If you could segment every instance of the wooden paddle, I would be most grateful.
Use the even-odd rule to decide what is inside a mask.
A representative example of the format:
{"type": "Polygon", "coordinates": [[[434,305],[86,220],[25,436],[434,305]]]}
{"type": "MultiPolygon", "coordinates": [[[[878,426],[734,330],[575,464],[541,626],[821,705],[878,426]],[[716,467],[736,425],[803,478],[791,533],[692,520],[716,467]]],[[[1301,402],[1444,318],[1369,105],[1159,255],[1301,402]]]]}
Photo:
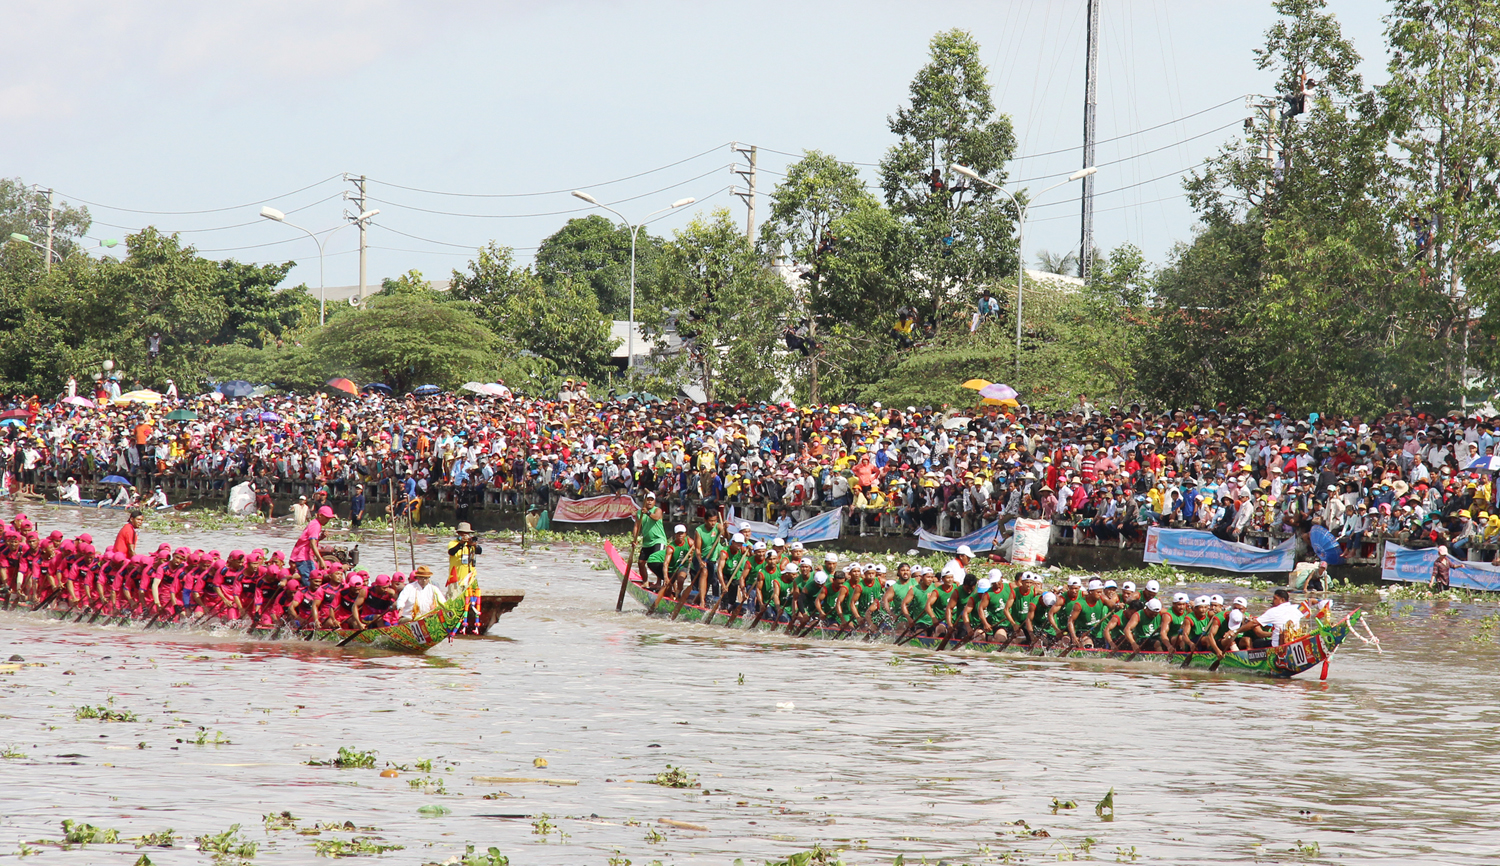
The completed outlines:
{"type": "MultiPolygon", "coordinates": [[[[663,577],[660,588],[647,612],[649,614],[653,614],[667,593],[668,589],[675,587],[675,577],[671,578],[663,577]]],[[[663,565],[667,564],[664,561],[663,565]]]]}
{"type": "Polygon", "coordinates": [[[409,551],[411,559],[411,567],[414,572],[416,568],[415,559],[414,537],[413,524],[413,518],[412,513],[409,509],[407,518],[408,526],[409,551]]]}
{"type": "Polygon", "coordinates": [[[690,572],[677,588],[678,597],[677,602],[670,619],[675,621],[685,606],[686,602],[692,591],[692,576],[690,572]]]}
{"type": "Polygon", "coordinates": [[[372,625],[362,627],[353,633],[336,644],[336,648],[343,647],[371,628],[375,627],[372,622],[372,625]]]}
{"type": "Polygon", "coordinates": [[[61,591],[58,589],[53,589],[39,602],[34,605],[31,609],[34,612],[39,610],[44,607],[53,600],[53,598],[61,591]]]}
{"type": "Polygon", "coordinates": [[[627,589],[630,582],[630,577],[632,570],[635,566],[636,538],[632,538],[629,557],[625,562],[625,566],[622,570],[622,578],[618,596],[616,608],[617,612],[621,612],[623,608],[623,601],[626,595],[627,589]]]}

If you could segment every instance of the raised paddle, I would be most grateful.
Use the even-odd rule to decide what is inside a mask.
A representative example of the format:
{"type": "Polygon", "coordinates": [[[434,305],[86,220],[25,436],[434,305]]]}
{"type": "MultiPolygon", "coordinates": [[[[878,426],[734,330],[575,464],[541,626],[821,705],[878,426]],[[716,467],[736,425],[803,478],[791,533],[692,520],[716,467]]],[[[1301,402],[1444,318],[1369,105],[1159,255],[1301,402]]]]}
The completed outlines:
{"type": "Polygon", "coordinates": [[[630,551],[630,556],[625,562],[625,566],[622,570],[622,578],[618,596],[616,608],[617,612],[621,612],[623,608],[623,603],[630,580],[631,571],[635,566],[636,539],[633,536],[630,551]]]}

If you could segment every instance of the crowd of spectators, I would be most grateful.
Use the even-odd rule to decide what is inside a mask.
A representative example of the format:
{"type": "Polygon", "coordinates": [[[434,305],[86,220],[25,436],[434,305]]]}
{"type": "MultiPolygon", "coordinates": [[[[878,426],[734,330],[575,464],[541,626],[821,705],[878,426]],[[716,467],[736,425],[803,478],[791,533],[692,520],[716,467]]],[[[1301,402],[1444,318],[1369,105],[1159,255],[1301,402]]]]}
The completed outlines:
{"type": "Polygon", "coordinates": [[[2,442],[8,491],[48,493],[71,477],[86,484],[112,474],[126,477],[144,492],[164,478],[189,478],[218,491],[242,480],[306,482],[335,503],[352,496],[357,484],[466,507],[490,503],[547,507],[557,498],[655,490],[664,502],[702,511],[737,504],[767,522],[792,522],[843,505],[860,525],[905,532],[969,526],[1007,515],[1053,519],[1079,541],[1121,544],[1140,541],[1149,525],[1205,529],[1227,540],[1267,543],[1322,524],[1350,554],[1368,557],[1381,537],[1416,547],[1440,543],[1487,558],[1500,535],[1489,459],[1500,435],[1491,419],[1402,409],[1369,419],[1290,415],[1274,406],[1148,412],[1136,405],[1096,407],[1082,398],[1068,411],[966,406],[939,411],[911,406],[700,405],[687,402],[597,401],[571,382],[556,399],[501,399],[448,394],[421,399],[317,394],[86,407],[69,403],[13,402],[2,442]],[[164,420],[170,409],[195,412],[197,420],[164,420]]]}

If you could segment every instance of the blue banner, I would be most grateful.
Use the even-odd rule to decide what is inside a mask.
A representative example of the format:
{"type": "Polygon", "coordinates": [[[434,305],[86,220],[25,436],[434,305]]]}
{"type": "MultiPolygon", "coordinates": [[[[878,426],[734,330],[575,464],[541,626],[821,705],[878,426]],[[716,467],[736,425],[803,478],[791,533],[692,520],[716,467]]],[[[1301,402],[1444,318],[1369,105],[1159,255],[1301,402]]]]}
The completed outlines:
{"type": "MultiPolygon", "coordinates": [[[[841,536],[844,508],[839,507],[810,518],[794,525],[784,540],[797,541],[807,544],[837,540],[841,536]]],[[[727,521],[735,531],[743,532],[753,541],[769,541],[779,536],[779,531],[775,524],[747,520],[735,517],[732,510],[727,521]]]]}
{"type": "MultiPolygon", "coordinates": [[[[996,531],[996,523],[992,522],[960,538],[949,538],[931,533],[919,527],[917,531],[919,549],[951,553],[955,553],[959,546],[966,545],[973,551],[989,551],[1004,541],[1004,533],[996,531]]],[[[1005,529],[1013,529],[1015,520],[1011,520],[1005,525],[1005,529]]]]}
{"type": "Polygon", "coordinates": [[[1148,531],[1144,556],[1146,562],[1238,572],[1291,572],[1295,566],[1295,557],[1290,540],[1277,548],[1268,550],[1244,544],[1223,541],[1207,531],[1153,528],[1148,531]]]}
{"type": "Polygon", "coordinates": [[[1324,527],[1315,525],[1310,529],[1310,545],[1320,559],[1330,565],[1343,565],[1345,561],[1340,548],[1335,538],[1324,527]]]}
{"type": "MultiPolygon", "coordinates": [[[[1388,541],[1384,545],[1384,554],[1382,560],[1382,580],[1426,584],[1431,579],[1433,566],[1438,555],[1436,548],[1409,549],[1388,541]]],[[[1500,568],[1487,563],[1462,561],[1450,555],[1448,559],[1452,567],[1449,576],[1450,587],[1474,590],[1500,591],[1500,568]]]]}

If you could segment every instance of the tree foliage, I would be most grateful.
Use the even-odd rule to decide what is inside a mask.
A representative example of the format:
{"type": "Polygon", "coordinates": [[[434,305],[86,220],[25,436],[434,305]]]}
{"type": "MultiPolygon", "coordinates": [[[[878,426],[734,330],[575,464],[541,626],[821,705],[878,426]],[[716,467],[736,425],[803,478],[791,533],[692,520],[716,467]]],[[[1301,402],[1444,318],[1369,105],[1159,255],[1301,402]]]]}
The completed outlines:
{"type": "Polygon", "coordinates": [[[1012,156],[1016,142],[1009,117],[996,113],[978,43],[966,31],[952,30],[937,34],[930,42],[930,61],[918,72],[910,87],[910,103],[888,120],[890,130],[900,138],[881,161],[879,172],[887,206],[901,223],[899,268],[929,309],[936,314],[944,304],[960,297],[977,297],[979,287],[1002,276],[1018,266],[1008,203],[988,185],[964,183],[949,167],[955,163],[965,165],[998,185],[1004,182],[1006,164],[1012,156]]]}
{"type": "MultiPolygon", "coordinates": [[[[48,223],[48,196],[46,191],[25,183],[21,178],[0,178],[0,244],[10,246],[19,244],[9,240],[12,233],[26,235],[33,242],[44,245],[48,223]]],[[[65,202],[55,200],[53,214],[53,248],[57,259],[64,258],[78,250],[83,235],[87,233],[91,224],[91,218],[86,207],[72,207],[65,202]]],[[[23,245],[27,247],[26,255],[33,256],[40,262],[45,256],[45,251],[23,245]]]]}
{"type": "Polygon", "coordinates": [[[331,322],[315,334],[308,346],[330,374],[335,372],[364,381],[382,381],[400,394],[426,383],[450,389],[470,380],[490,378],[498,363],[498,353],[502,345],[498,337],[468,309],[433,294],[412,293],[373,296],[365,309],[353,311],[331,322]]]}
{"type": "Polygon", "coordinates": [[[681,386],[700,387],[709,400],[759,401],[772,399],[785,377],[790,361],[788,354],[775,349],[794,301],[787,283],[764,264],[749,241],[731,220],[727,210],[718,210],[708,217],[700,216],[675,234],[664,250],[663,282],[658,306],[641,318],[642,332],[657,343],[650,356],[661,375],[681,386]],[[682,339],[681,346],[670,345],[669,335],[673,332],[682,339]]]}
{"type": "MultiPolygon", "coordinates": [[[[571,219],[560,229],[543,240],[535,255],[535,272],[545,285],[571,282],[586,284],[594,294],[598,308],[605,316],[626,320],[630,310],[631,227],[613,223],[602,215],[592,214],[586,217],[571,219]]],[[[660,280],[660,254],[663,241],[642,228],[635,237],[636,305],[643,305],[655,296],[660,280]]]]}
{"type": "Polygon", "coordinates": [[[616,343],[587,283],[562,275],[546,283],[532,269],[515,266],[512,249],[492,243],[478,251],[476,258],[470,261],[465,272],[454,271],[449,291],[454,298],[473,304],[473,311],[498,335],[511,344],[547,362],[553,371],[588,377],[600,376],[616,343]]]}

